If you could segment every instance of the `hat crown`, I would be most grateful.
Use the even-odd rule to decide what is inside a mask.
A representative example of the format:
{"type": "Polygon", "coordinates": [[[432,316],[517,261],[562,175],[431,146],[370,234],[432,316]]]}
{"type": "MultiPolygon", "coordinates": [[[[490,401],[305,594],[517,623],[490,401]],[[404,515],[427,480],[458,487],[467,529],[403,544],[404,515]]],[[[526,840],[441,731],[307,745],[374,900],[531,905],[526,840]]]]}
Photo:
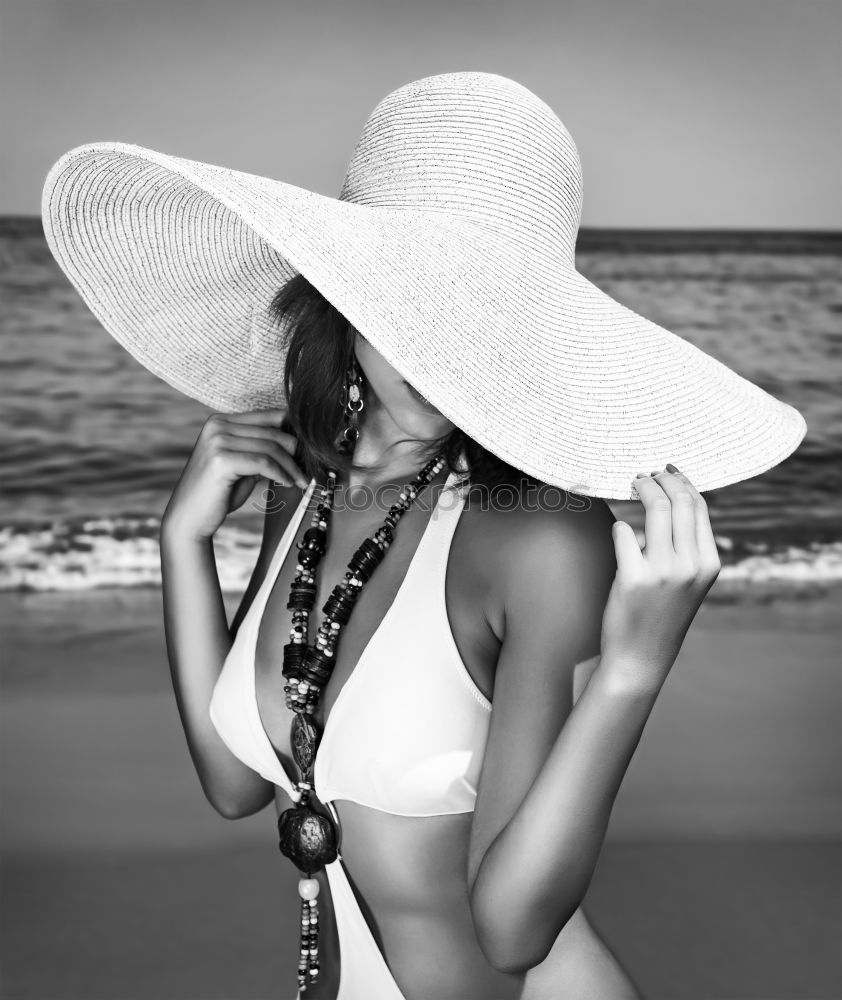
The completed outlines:
{"type": "Polygon", "coordinates": [[[572,261],[582,208],[582,172],[578,151],[570,134],[551,108],[525,87],[505,77],[486,73],[451,73],[428,77],[402,86],[382,99],[368,118],[353,153],[339,197],[344,201],[375,207],[440,211],[509,230],[513,238],[550,246],[572,261]]]}

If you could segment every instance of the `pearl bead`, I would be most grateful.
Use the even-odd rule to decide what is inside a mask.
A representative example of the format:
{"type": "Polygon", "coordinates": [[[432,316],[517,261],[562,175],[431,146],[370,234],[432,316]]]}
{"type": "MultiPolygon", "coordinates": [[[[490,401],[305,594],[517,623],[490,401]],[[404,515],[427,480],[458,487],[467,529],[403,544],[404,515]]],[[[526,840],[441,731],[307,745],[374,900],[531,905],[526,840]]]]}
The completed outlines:
{"type": "Polygon", "coordinates": [[[299,881],[298,886],[298,891],[301,898],[305,900],[313,900],[318,896],[320,889],[319,883],[316,879],[310,878],[304,878],[299,881]]]}

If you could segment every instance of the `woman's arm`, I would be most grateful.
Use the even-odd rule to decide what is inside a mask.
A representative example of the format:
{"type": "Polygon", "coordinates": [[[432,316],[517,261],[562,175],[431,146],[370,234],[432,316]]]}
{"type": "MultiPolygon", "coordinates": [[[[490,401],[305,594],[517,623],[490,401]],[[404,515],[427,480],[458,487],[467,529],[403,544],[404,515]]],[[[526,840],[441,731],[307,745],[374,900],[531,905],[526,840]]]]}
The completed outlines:
{"type": "Polygon", "coordinates": [[[215,563],[212,538],[198,539],[181,534],[165,522],[161,531],[161,552],[164,618],[167,650],[175,696],[188,747],[205,796],[221,815],[233,819],[249,815],[265,807],[274,797],[271,784],[236,758],[221,740],[209,718],[208,709],[215,684],[233,640],[229,630],[215,563]]]}
{"type": "Polygon", "coordinates": [[[586,512],[538,513],[516,543],[519,555],[509,561],[505,633],[497,668],[491,726],[472,829],[469,874],[472,911],[479,941],[490,962],[500,970],[519,974],[543,962],[565,924],[583,900],[597,862],[616,795],[656,699],[699,604],[718,573],[719,565],[703,499],[680,474],[635,481],[646,509],[646,556],[641,553],[630,525],[614,521],[606,505],[598,504],[586,512]],[[599,662],[578,701],[572,706],[573,667],[600,652],[599,662]]]}
{"type": "Polygon", "coordinates": [[[165,512],[161,528],[161,557],[165,635],[175,695],[189,750],[205,795],[217,811],[230,819],[247,816],[263,808],[273,799],[273,785],[241,762],[223,743],[210,720],[208,711],[213,690],[233,641],[233,635],[264,576],[278,537],[276,517],[267,513],[262,546],[252,577],[230,630],[214,558],[213,535],[228,513],[246,501],[260,475],[287,485],[303,478],[289,455],[295,441],[279,430],[284,411],[261,411],[256,414],[213,416],[205,425],[165,512]]]}

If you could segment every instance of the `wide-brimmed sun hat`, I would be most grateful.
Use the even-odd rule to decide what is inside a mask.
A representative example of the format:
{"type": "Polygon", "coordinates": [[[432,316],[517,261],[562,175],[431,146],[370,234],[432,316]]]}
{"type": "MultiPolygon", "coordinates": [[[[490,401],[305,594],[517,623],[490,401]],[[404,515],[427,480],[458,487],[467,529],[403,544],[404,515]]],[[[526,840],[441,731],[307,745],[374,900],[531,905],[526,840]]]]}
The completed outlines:
{"type": "Polygon", "coordinates": [[[631,499],[633,476],[674,463],[703,491],[762,474],[788,456],[804,437],[806,425],[802,415],[683,339],[612,299],[575,269],[575,245],[582,209],[582,173],[576,145],[553,110],[524,86],[494,73],[460,72],[431,76],[400,87],[380,101],[363,128],[338,198],[327,197],[291,184],[121,143],[92,143],[70,150],[50,170],[43,193],[43,226],[52,252],[99,322],[140,362],[175,388],[219,411],[236,412],[283,405],[284,330],[271,319],[268,306],[282,283],[302,273],[404,378],[464,432],[505,461],[549,484],[602,498],[631,499]]]}

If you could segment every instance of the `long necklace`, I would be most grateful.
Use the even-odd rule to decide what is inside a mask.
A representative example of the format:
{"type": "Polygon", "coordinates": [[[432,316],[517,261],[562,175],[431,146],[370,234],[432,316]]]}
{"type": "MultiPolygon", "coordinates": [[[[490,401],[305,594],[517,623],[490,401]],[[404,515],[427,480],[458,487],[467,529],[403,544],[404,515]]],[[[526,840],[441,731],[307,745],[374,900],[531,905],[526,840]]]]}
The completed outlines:
{"type": "Polygon", "coordinates": [[[364,539],[349,562],[343,580],[336,585],[322,608],[324,615],[313,644],[309,644],[309,618],[316,599],[316,568],[326,550],[328,528],[333,508],[336,472],[329,470],[310,524],[298,546],[298,561],[287,605],[292,611],[290,642],[284,646],[283,661],[284,689],[287,708],[294,712],[290,738],[292,755],[300,775],[292,794],[294,806],[281,814],[278,821],[279,849],[298,867],[301,877],[298,888],[301,901],[301,930],[297,985],[302,993],[319,975],[319,915],[317,901],[320,885],[313,875],[338,858],[337,828],[331,817],[316,811],[309,803],[313,787],[313,772],[321,731],[313,716],[334,667],[338,642],[362,589],[383,558],[393,539],[393,529],[421,492],[444,466],[444,456],[440,454],[427,463],[409,485],[405,487],[373,536],[364,539]]]}

